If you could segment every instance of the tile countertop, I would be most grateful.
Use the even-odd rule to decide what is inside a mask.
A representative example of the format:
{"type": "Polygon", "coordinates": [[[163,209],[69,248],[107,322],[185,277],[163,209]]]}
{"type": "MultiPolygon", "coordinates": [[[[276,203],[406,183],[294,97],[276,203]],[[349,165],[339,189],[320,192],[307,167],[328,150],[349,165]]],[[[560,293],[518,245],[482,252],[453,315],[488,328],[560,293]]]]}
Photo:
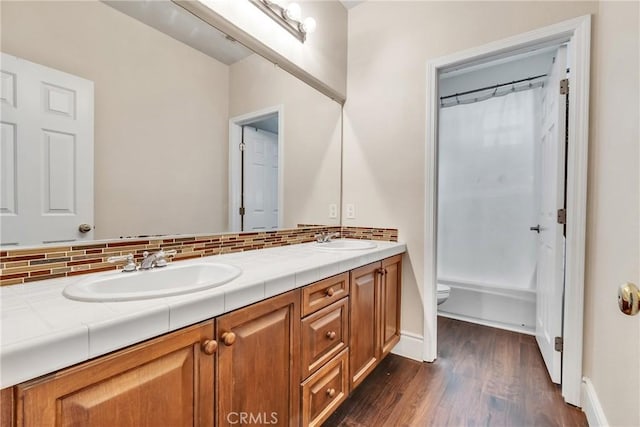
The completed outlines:
{"type": "MultiPolygon", "coordinates": [[[[404,243],[375,241],[376,248],[364,250],[334,251],[318,250],[316,242],[214,256],[179,262],[183,264],[195,264],[205,262],[216,262],[232,264],[242,268],[243,272],[239,277],[224,285],[207,290],[177,296],[124,302],[81,302],[68,299],[61,294],[64,287],[88,276],[85,275],[0,287],[0,388],[8,387],[142,341],[222,314],[342,272],[404,252],[406,248],[404,243]]],[[[93,273],[97,277],[106,273],[93,273]]]]}

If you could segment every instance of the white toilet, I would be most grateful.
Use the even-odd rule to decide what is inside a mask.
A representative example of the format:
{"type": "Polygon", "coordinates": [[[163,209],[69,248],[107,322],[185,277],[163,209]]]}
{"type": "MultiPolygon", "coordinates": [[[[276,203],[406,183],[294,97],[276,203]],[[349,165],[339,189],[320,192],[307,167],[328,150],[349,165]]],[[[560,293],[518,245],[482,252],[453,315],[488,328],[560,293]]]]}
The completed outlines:
{"type": "Polygon", "coordinates": [[[437,304],[440,305],[445,302],[448,298],[450,294],[450,287],[446,285],[439,283],[437,285],[437,304]]]}

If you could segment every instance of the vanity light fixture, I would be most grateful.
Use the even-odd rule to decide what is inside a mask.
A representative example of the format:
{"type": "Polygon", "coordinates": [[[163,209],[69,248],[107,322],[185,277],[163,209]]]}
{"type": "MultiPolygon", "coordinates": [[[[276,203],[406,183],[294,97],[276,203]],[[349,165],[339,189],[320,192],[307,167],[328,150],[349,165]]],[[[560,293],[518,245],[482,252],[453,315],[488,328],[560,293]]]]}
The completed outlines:
{"type": "Polygon", "coordinates": [[[302,12],[299,5],[293,2],[284,7],[271,0],[248,0],[252,3],[302,42],[306,41],[306,35],[315,31],[317,23],[313,17],[308,17],[301,21],[302,12]]]}

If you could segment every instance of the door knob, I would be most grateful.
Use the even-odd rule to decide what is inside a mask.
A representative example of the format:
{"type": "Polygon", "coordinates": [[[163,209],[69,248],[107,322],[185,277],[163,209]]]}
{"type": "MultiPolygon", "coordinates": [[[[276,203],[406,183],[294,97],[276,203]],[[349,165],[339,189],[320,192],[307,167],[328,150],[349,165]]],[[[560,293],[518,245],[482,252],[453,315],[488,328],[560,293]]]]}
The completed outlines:
{"type": "Polygon", "coordinates": [[[78,230],[82,233],[86,233],[92,230],[92,226],[89,224],[84,223],[79,225],[78,230]]]}
{"type": "Polygon", "coordinates": [[[628,282],[619,287],[618,294],[618,304],[620,309],[623,313],[631,316],[637,314],[640,310],[640,290],[634,283],[628,282]]]}
{"type": "Polygon", "coordinates": [[[541,229],[539,224],[537,225],[529,228],[531,232],[532,231],[536,231],[537,233],[541,233],[540,232],[541,229]]]}

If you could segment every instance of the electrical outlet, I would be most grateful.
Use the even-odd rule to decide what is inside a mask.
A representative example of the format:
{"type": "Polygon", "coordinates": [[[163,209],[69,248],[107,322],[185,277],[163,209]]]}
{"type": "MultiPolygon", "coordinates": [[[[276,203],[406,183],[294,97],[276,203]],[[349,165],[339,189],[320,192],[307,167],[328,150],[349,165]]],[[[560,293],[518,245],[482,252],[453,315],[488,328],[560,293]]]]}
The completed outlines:
{"type": "Polygon", "coordinates": [[[337,218],[337,204],[330,204],[329,207],[329,218],[333,219],[337,218]]]}
{"type": "Polygon", "coordinates": [[[355,205],[353,204],[346,204],[346,218],[349,219],[355,219],[356,215],[355,214],[355,205]]]}

